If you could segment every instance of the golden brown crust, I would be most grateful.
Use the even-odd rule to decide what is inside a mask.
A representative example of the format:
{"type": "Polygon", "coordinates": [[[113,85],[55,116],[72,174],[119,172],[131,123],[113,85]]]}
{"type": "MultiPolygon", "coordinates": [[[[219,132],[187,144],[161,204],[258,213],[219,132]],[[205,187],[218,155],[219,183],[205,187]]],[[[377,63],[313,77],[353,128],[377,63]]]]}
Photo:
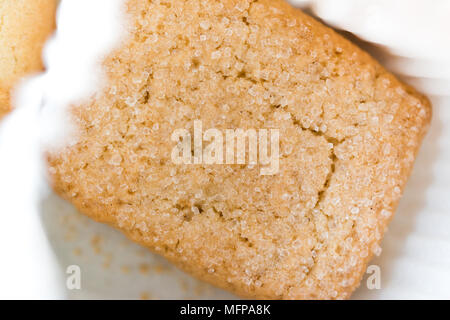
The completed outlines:
{"type": "Polygon", "coordinates": [[[4,0],[0,2],[0,119],[11,109],[10,95],[12,89],[23,76],[42,69],[41,53],[45,41],[54,29],[55,25],[55,13],[57,0],[4,0]]]}
{"type": "Polygon", "coordinates": [[[195,276],[244,297],[271,299],[329,299],[348,298],[358,285],[373,254],[379,252],[379,244],[409,175],[422,138],[430,122],[431,110],[428,100],[400,82],[364,52],[331,30],[280,0],[174,1],[169,4],[139,0],[129,0],[128,10],[133,22],[130,39],[104,62],[108,75],[108,86],[90,103],[75,109],[75,117],[80,129],[79,143],[49,157],[50,170],[55,190],[90,217],[118,228],[135,241],[164,256],[195,276]],[[194,119],[202,119],[204,128],[280,128],[280,172],[274,176],[260,176],[258,168],[239,166],[176,165],[171,162],[171,134],[177,128],[191,128],[194,119]]]}

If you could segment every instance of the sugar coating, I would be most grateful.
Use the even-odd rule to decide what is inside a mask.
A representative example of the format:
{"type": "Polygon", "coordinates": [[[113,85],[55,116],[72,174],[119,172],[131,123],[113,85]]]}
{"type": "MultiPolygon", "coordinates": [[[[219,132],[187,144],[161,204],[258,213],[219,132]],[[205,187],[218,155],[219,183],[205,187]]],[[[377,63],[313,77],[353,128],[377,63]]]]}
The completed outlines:
{"type": "Polygon", "coordinates": [[[43,68],[41,57],[41,52],[45,41],[54,29],[55,25],[55,16],[57,0],[4,0],[0,2],[0,118],[10,111],[11,107],[10,98],[12,89],[23,76],[39,71],[43,68]]]}
{"type": "Polygon", "coordinates": [[[372,256],[381,253],[380,242],[399,200],[422,138],[430,122],[431,110],[428,100],[396,79],[364,52],[326,27],[280,0],[226,0],[160,1],[128,0],[128,10],[131,22],[129,39],[104,61],[109,83],[89,103],[74,108],[74,118],[80,129],[78,143],[48,157],[54,189],[90,217],[118,228],[131,238],[172,261],[181,268],[197,277],[244,297],[275,299],[347,299],[358,285],[372,256]],[[232,165],[174,165],[171,160],[171,134],[175,129],[186,128],[191,130],[195,119],[202,119],[204,128],[278,128],[280,132],[280,172],[273,176],[260,176],[258,166],[232,165]]]}

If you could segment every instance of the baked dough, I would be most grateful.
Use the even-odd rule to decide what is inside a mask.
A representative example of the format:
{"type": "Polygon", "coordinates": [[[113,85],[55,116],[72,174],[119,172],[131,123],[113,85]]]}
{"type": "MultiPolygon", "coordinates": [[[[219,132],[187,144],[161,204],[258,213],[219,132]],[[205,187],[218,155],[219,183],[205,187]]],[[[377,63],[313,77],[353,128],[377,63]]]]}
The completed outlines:
{"type": "Polygon", "coordinates": [[[130,36],[104,63],[108,78],[106,86],[88,103],[74,108],[74,118],[79,128],[78,143],[49,156],[50,173],[55,190],[88,216],[118,228],[133,240],[164,256],[184,270],[199,278],[247,298],[282,299],[347,299],[358,286],[372,255],[380,253],[380,242],[397,206],[420,144],[430,122],[431,108],[427,99],[395,78],[366,53],[328,28],[281,0],[191,0],[157,1],[129,0],[127,8],[131,21],[130,36]],[[204,129],[277,128],[280,133],[280,171],[274,175],[260,176],[260,165],[178,165],[171,161],[172,133],[179,128],[192,129],[195,120],[201,120],[204,129]]]}
{"type": "Polygon", "coordinates": [[[17,83],[24,76],[42,69],[42,65],[41,52],[45,41],[54,29],[55,25],[55,15],[57,0],[2,0],[0,3],[0,119],[11,110],[11,90],[17,83]]]}

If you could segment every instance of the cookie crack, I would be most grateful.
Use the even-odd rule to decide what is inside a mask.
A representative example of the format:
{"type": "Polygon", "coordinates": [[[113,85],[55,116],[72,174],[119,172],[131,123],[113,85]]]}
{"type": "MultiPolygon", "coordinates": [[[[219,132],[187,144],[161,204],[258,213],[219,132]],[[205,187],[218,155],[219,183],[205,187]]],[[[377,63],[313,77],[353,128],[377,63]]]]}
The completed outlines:
{"type": "Polygon", "coordinates": [[[290,114],[293,124],[299,127],[303,132],[309,132],[314,135],[321,137],[327,141],[332,147],[330,151],[329,158],[331,161],[329,172],[326,178],[322,188],[318,191],[317,196],[317,200],[315,206],[309,211],[308,216],[309,220],[314,222],[314,230],[315,238],[317,243],[311,253],[311,256],[313,260],[312,266],[310,266],[305,274],[305,279],[310,275],[314,268],[317,264],[318,260],[318,252],[323,250],[324,245],[325,241],[320,239],[318,236],[318,232],[316,223],[314,221],[317,214],[321,214],[325,216],[328,221],[330,217],[320,210],[320,206],[324,199],[325,194],[329,187],[335,173],[338,160],[335,150],[338,146],[346,141],[350,136],[345,137],[340,140],[328,135],[322,131],[304,127],[301,123],[291,112],[287,111],[290,114]]]}

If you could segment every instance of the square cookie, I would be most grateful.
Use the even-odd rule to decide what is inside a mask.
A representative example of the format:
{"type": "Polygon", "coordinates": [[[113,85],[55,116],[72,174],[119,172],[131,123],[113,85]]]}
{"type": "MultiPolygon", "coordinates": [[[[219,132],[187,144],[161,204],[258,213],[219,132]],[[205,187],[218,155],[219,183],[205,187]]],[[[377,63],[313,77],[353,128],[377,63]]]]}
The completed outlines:
{"type": "Polygon", "coordinates": [[[127,0],[127,11],[130,22],[128,38],[103,63],[108,80],[91,101],[72,109],[79,130],[77,143],[49,156],[50,174],[55,191],[93,219],[112,225],[137,242],[162,255],[192,275],[247,298],[280,299],[347,299],[358,285],[372,256],[381,252],[380,242],[399,201],[420,144],[430,122],[431,108],[427,99],[395,78],[366,53],[328,28],[281,0],[192,0],[155,1],[127,0]],[[249,132],[244,162],[235,157],[226,158],[228,148],[227,130],[249,132]],[[174,149],[180,145],[193,147],[186,155],[190,163],[173,160],[174,149]],[[212,144],[216,158],[211,164],[204,159],[212,144]],[[190,134],[187,139],[173,140],[176,131],[190,134]],[[271,163],[278,169],[270,174],[261,174],[271,163]],[[250,148],[254,132],[257,136],[258,148],[250,148]],[[263,152],[278,158],[261,161],[263,152]],[[263,141],[271,141],[270,147],[260,149],[263,141]],[[259,155],[252,161],[252,149],[259,155]]]}

